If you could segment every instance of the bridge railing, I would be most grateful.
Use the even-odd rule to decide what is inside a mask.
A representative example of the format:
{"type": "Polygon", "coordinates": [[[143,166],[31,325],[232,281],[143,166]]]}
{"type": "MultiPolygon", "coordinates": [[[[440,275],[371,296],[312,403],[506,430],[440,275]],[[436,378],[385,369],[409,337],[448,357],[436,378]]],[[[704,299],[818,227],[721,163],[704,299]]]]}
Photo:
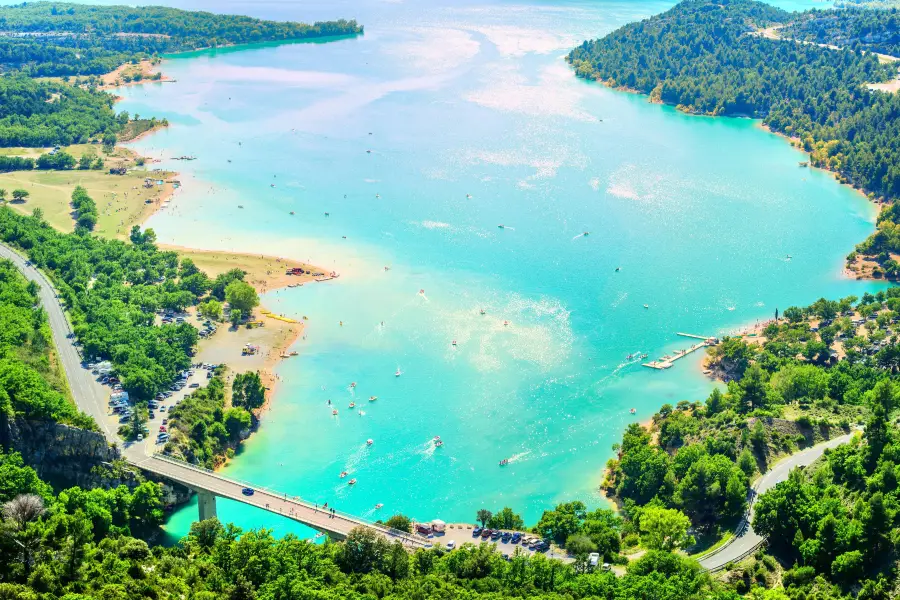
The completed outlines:
{"type": "MultiPolygon", "coordinates": [[[[153,458],[159,459],[176,465],[180,467],[199,472],[242,487],[246,487],[278,499],[292,502],[300,505],[309,510],[320,511],[324,513],[330,512],[330,509],[322,508],[322,505],[312,503],[297,496],[262,486],[257,485],[247,481],[225,476],[209,469],[196,465],[191,464],[167,454],[158,452],[153,454],[153,458]]],[[[380,531],[386,536],[403,540],[417,546],[425,546],[428,542],[407,532],[386,526],[352,514],[335,509],[335,516],[354,523],[380,531]]]]}

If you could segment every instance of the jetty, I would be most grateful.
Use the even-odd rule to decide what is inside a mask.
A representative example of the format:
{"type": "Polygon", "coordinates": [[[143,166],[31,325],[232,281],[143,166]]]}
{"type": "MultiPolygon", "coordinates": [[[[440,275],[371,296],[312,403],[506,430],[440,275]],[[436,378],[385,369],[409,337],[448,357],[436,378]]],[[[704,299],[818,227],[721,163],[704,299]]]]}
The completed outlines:
{"type": "Polygon", "coordinates": [[[692,345],[689,348],[676,351],[671,355],[665,355],[657,360],[642,364],[642,366],[659,370],[664,370],[672,367],[676,361],[702,348],[718,344],[718,338],[711,336],[707,336],[678,332],[675,334],[684,337],[703,340],[692,345]]]}

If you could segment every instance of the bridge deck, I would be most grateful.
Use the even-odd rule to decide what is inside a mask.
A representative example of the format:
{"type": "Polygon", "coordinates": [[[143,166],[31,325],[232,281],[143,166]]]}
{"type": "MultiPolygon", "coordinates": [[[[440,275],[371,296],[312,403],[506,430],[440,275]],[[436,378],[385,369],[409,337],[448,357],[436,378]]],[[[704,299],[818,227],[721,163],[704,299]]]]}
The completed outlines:
{"type": "Polygon", "coordinates": [[[128,461],[144,470],[183,484],[196,491],[206,491],[216,496],[230,499],[281,515],[304,524],[338,539],[344,539],[354,527],[363,526],[375,529],[391,540],[398,540],[410,548],[425,547],[426,541],[413,535],[383,527],[354,516],[337,512],[332,516],[330,511],[294,497],[227,478],[213,472],[198,468],[179,461],[159,456],[137,456],[131,455],[128,461]],[[246,486],[254,489],[254,493],[251,497],[243,495],[242,490],[246,486]]]}

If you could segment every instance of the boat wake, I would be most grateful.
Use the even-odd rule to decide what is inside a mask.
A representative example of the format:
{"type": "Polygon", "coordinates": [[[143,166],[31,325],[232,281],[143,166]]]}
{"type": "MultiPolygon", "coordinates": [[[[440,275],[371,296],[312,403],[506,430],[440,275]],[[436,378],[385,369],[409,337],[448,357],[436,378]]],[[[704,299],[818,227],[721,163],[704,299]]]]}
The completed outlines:
{"type": "Polygon", "coordinates": [[[628,292],[622,292],[616,300],[611,303],[611,306],[614,308],[618,307],[622,302],[628,298],[628,292]]]}
{"type": "Polygon", "coordinates": [[[511,464],[517,462],[523,462],[529,459],[527,458],[532,452],[531,450],[527,450],[516,454],[512,456],[507,459],[508,463],[506,464],[511,464]]]}

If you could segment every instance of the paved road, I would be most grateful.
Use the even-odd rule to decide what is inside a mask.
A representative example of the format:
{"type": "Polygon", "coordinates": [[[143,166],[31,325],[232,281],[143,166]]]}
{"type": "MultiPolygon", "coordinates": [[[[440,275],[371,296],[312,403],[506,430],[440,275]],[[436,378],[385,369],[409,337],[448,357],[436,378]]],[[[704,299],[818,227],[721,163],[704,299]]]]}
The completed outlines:
{"type": "Polygon", "coordinates": [[[52,333],[53,341],[67,377],[71,391],[79,408],[94,418],[96,422],[111,443],[117,441],[116,433],[108,416],[107,404],[110,391],[103,387],[88,370],[81,367],[81,358],[68,336],[71,332],[70,326],[50,281],[39,270],[27,263],[25,259],[6,245],[0,244],[0,256],[13,262],[26,278],[37,283],[40,287],[39,293],[41,304],[47,314],[52,333]]]}
{"type": "Polygon", "coordinates": [[[752,526],[753,508],[757,497],[772,488],[778,483],[786,480],[791,470],[800,466],[806,466],[814,462],[823,455],[826,449],[833,448],[848,442],[854,433],[840,436],[789,456],[779,462],[756,482],[751,491],[751,503],[747,514],[738,527],[732,540],[713,553],[707,555],[699,561],[701,566],[707,570],[714,571],[721,569],[728,563],[742,558],[760,546],[765,539],[753,530],[752,526]]]}
{"type": "Polygon", "coordinates": [[[320,506],[283,493],[260,488],[250,483],[239,481],[174,460],[159,456],[147,457],[139,447],[132,446],[124,451],[128,461],[144,470],[183,484],[193,489],[210,492],[216,496],[235,500],[294,520],[339,539],[345,538],[352,529],[361,525],[374,528],[391,540],[399,540],[411,548],[425,547],[428,542],[423,538],[377,526],[373,523],[352,515],[337,512],[332,517],[329,511],[320,506]],[[250,486],[254,491],[253,496],[245,496],[241,490],[250,486]]]}
{"type": "MultiPolygon", "coordinates": [[[[157,456],[148,456],[152,441],[147,444],[124,444],[122,455],[131,463],[145,470],[181,483],[195,490],[210,492],[216,496],[228,498],[294,519],[320,531],[328,532],[336,537],[344,537],[356,526],[363,525],[374,527],[390,539],[399,539],[410,547],[422,547],[427,543],[421,538],[409,535],[400,535],[354,516],[337,513],[332,517],[315,505],[286,495],[257,488],[251,484],[240,482],[176,461],[157,456]],[[253,496],[244,496],[240,491],[245,487],[252,487],[256,490],[253,496]]],[[[0,258],[11,260],[25,277],[39,284],[41,305],[47,313],[55,347],[66,374],[72,394],[79,408],[93,417],[109,442],[121,443],[116,433],[115,424],[109,415],[108,404],[109,390],[100,384],[92,373],[81,366],[81,358],[69,337],[71,330],[61,304],[49,279],[8,246],[0,243],[0,258]]],[[[199,369],[191,381],[205,382],[205,371],[199,369]]],[[[163,402],[170,405],[192,389],[186,387],[183,393],[163,402]]],[[[168,413],[163,412],[157,415],[158,421],[168,413]]],[[[151,439],[156,433],[151,431],[151,439]]]]}

